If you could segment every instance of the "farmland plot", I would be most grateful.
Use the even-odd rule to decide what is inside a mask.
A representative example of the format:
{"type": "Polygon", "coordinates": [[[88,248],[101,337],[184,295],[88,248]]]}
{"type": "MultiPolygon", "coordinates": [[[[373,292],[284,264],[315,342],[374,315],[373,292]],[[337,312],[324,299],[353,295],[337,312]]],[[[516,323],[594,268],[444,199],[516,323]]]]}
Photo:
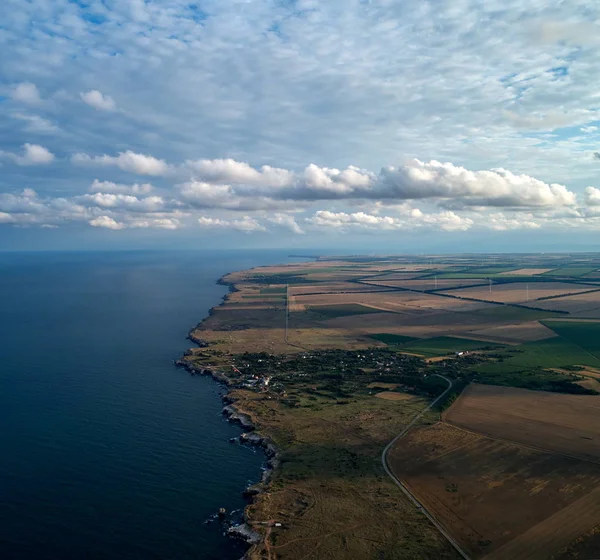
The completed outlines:
{"type": "Polygon", "coordinates": [[[471,384],[443,416],[445,422],[495,438],[508,440],[548,451],[557,454],[562,454],[600,463],[600,396],[580,395],[571,395],[488,385],[471,384]]]}

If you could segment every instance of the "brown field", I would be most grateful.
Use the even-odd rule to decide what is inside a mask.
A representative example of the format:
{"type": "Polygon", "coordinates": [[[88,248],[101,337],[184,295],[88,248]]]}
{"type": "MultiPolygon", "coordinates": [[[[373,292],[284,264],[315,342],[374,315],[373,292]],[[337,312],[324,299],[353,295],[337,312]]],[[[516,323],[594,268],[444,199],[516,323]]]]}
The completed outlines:
{"type": "Polygon", "coordinates": [[[478,283],[486,284],[487,280],[483,279],[438,279],[436,284],[435,278],[429,278],[417,279],[383,280],[385,279],[374,278],[366,281],[369,285],[374,285],[419,290],[428,290],[460,287],[467,286],[471,286],[478,283]]]}
{"type": "Polygon", "coordinates": [[[600,471],[597,465],[579,459],[547,453],[516,444],[497,440],[453,427],[444,423],[413,430],[392,449],[389,459],[392,469],[474,558],[485,558],[491,560],[545,560],[600,523],[600,471]]]}
{"type": "Polygon", "coordinates": [[[506,272],[500,273],[500,275],[516,275],[531,276],[539,274],[542,274],[551,270],[553,270],[549,268],[520,268],[522,269],[508,271],[506,272]]]}
{"type": "Polygon", "coordinates": [[[385,291],[385,287],[381,286],[375,286],[359,284],[348,282],[334,282],[330,283],[324,283],[317,286],[311,285],[306,286],[302,285],[290,286],[289,291],[290,296],[293,295],[300,295],[318,292],[319,293],[338,293],[374,291],[381,290],[385,291]]]}
{"type": "Polygon", "coordinates": [[[397,313],[419,313],[426,310],[462,311],[478,309],[482,308],[482,304],[451,298],[418,292],[392,292],[345,294],[329,294],[299,295],[295,296],[295,303],[305,305],[329,305],[354,303],[370,306],[374,308],[397,313]]]}
{"type": "Polygon", "coordinates": [[[467,333],[476,338],[481,337],[498,342],[504,342],[510,344],[520,344],[524,342],[531,342],[545,339],[557,336],[554,332],[537,321],[505,325],[473,330],[467,333]]]}
{"type": "Polygon", "coordinates": [[[416,278],[423,276],[423,272],[409,271],[403,272],[391,272],[387,274],[383,275],[378,275],[373,278],[365,279],[365,282],[369,283],[374,282],[376,283],[383,282],[401,280],[408,280],[416,278]]]}
{"type": "Polygon", "coordinates": [[[555,454],[562,454],[600,463],[600,397],[584,395],[570,395],[522,389],[475,384],[471,384],[443,415],[444,421],[459,427],[475,431],[490,437],[502,439],[545,450],[555,454]]]}
{"type": "MultiPolygon", "coordinates": [[[[549,282],[547,283],[530,283],[527,298],[527,289],[525,283],[520,283],[500,284],[492,285],[492,290],[490,294],[489,287],[485,286],[453,290],[450,295],[493,301],[508,303],[531,303],[541,297],[554,296],[585,291],[590,289],[589,286],[581,286],[574,284],[555,282],[549,282]]],[[[547,305],[555,300],[544,300],[538,303],[542,307],[549,309],[556,309],[547,305]]],[[[597,295],[599,304],[600,306],[600,297],[597,295]]]]}
{"type": "MultiPolygon", "coordinates": [[[[600,291],[571,296],[542,301],[544,309],[554,310],[567,311],[572,315],[583,318],[593,318],[600,317],[600,291]]],[[[591,289],[588,285],[586,288],[591,289]]]]}

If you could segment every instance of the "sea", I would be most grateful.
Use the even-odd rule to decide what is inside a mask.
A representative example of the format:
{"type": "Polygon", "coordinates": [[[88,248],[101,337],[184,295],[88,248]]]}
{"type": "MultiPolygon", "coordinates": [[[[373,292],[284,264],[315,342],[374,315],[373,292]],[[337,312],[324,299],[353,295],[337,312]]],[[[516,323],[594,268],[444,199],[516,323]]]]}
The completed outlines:
{"type": "Polygon", "coordinates": [[[192,376],[173,363],[192,343],[186,340],[187,334],[228,291],[216,282],[224,273],[256,266],[295,261],[285,251],[74,252],[0,253],[0,560],[193,559],[224,560],[241,558],[247,547],[225,535],[225,525],[214,516],[220,508],[227,508],[227,522],[238,520],[246,503],[240,492],[260,479],[266,458],[260,450],[228,441],[240,435],[240,428],[226,421],[221,413],[224,388],[209,377],[192,376]]]}

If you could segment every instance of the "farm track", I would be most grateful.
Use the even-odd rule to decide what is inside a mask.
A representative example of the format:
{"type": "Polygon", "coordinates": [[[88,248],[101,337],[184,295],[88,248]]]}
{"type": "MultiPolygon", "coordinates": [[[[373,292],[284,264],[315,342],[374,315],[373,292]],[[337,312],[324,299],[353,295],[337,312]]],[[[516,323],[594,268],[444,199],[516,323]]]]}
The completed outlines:
{"type": "Polygon", "coordinates": [[[405,436],[408,432],[423,416],[427,412],[435,406],[453,387],[452,381],[445,377],[437,374],[433,374],[443,379],[448,383],[448,387],[425,408],[415,416],[412,420],[384,449],[381,457],[383,468],[388,475],[400,489],[409,499],[429,520],[453,547],[464,560],[470,560],[470,557],[439,521],[434,516],[417,498],[407,486],[398,478],[393,473],[389,467],[387,461],[387,456],[390,450],[401,438],[405,436]]]}

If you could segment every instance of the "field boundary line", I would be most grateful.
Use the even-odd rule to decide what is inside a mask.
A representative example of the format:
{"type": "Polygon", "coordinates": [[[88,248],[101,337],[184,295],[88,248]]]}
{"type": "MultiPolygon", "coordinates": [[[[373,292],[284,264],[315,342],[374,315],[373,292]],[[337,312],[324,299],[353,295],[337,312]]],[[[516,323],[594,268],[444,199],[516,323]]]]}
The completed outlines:
{"type": "Polygon", "coordinates": [[[520,447],[549,455],[557,456],[592,464],[600,465],[600,460],[595,460],[565,453],[558,451],[551,450],[533,445],[523,443],[513,440],[506,439],[474,430],[457,425],[452,422],[447,420],[441,422],[456,429],[495,441],[520,447]]]}
{"type": "Polygon", "coordinates": [[[391,470],[388,465],[387,456],[390,450],[396,442],[406,435],[411,428],[430,410],[452,389],[453,385],[451,380],[441,375],[432,374],[443,379],[448,383],[448,387],[426,407],[414,417],[411,421],[395,438],[390,441],[384,449],[381,456],[382,465],[385,471],[392,480],[417,508],[418,510],[422,512],[442,535],[453,547],[464,560],[471,560],[470,557],[431,512],[427,510],[412,492],[391,470]]]}

